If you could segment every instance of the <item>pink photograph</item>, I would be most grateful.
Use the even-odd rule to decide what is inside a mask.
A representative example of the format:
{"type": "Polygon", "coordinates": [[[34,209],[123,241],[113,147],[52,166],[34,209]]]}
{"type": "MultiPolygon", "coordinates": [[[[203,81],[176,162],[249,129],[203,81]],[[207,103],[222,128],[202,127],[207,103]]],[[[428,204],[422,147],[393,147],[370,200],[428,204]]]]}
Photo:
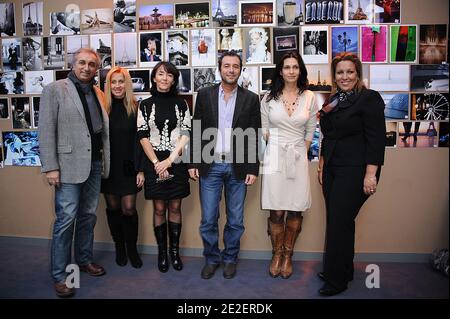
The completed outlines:
{"type": "Polygon", "coordinates": [[[360,32],[361,42],[361,61],[364,63],[387,63],[387,25],[370,25],[368,26],[361,26],[360,32]]]}

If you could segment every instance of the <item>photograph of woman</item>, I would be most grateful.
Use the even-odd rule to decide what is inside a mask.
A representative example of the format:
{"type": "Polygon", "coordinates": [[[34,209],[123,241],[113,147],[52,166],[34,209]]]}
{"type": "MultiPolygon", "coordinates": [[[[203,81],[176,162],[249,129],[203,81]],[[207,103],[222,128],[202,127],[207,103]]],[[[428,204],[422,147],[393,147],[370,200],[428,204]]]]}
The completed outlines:
{"type": "Polygon", "coordinates": [[[292,255],[295,244],[302,227],[302,213],[311,207],[311,195],[307,152],[312,142],[317,120],[318,107],[315,101],[315,94],[307,89],[308,85],[307,72],[304,62],[297,52],[292,51],[284,55],[278,63],[273,73],[270,90],[264,97],[261,103],[261,114],[263,134],[267,144],[264,155],[261,197],[262,209],[271,211],[268,220],[268,232],[272,241],[273,255],[269,270],[269,274],[273,277],[289,278],[292,274],[292,255]]]}
{"type": "Polygon", "coordinates": [[[158,247],[158,269],[162,272],[168,272],[169,262],[167,252],[167,237],[169,229],[169,253],[172,265],[175,270],[182,270],[183,264],[179,254],[179,243],[182,225],[181,200],[190,194],[189,177],[186,164],[178,160],[189,140],[191,121],[189,108],[185,100],[178,96],[177,91],[179,72],[174,65],[168,62],[159,62],[151,72],[151,97],[141,102],[139,107],[137,123],[138,136],[146,156],[144,163],[145,183],[144,187],[146,200],[153,200],[154,215],[153,215],[154,231],[158,247]],[[168,223],[165,215],[168,209],[168,223]]]}
{"type": "Polygon", "coordinates": [[[250,64],[265,63],[271,63],[272,59],[272,56],[270,52],[270,44],[269,42],[270,32],[268,28],[257,27],[249,29],[246,41],[248,46],[246,63],[250,64]]]}
{"type": "Polygon", "coordinates": [[[326,282],[318,292],[324,296],[336,295],[347,289],[348,283],[353,280],[354,268],[353,264],[355,236],[355,219],[366,200],[376,193],[384,158],[386,134],[384,111],[384,101],[378,92],[365,87],[363,83],[362,64],[358,57],[351,53],[341,53],[333,59],[331,69],[333,85],[333,90],[329,100],[325,102],[320,112],[320,125],[323,136],[318,171],[319,182],[322,186],[326,207],[326,228],[325,251],[323,263],[323,271],[317,275],[326,282]]]}
{"type": "Polygon", "coordinates": [[[104,195],[107,207],[106,211],[109,228],[115,244],[116,262],[119,266],[126,266],[128,257],[133,268],[142,268],[142,261],[138,253],[136,245],[138,237],[138,216],[136,208],[136,197],[144,182],[144,175],[140,167],[140,159],[142,152],[136,136],[137,103],[133,95],[132,84],[128,70],[120,67],[114,67],[107,73],[105,88],[106,109],[109,115],[111,170],[108,179],[102,180],[101,191],[104,195]]]}

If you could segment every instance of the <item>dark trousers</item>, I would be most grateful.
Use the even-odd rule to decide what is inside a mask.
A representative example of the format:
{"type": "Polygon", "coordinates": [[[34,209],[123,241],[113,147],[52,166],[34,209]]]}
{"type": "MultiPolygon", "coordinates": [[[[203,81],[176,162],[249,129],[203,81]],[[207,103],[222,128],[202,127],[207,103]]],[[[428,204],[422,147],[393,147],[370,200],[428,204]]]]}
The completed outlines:
{"type": "Polygon", "coordinates": [[[325,199],[327,214],[324,262],[324,273],[326,281],[337,288],[345,288],[348,282],[353,279],[354,238],[355,236],[355,219],[358,214],[360,209],[368,197],[363,190],[363,182],[365,174],[365,166],[335,166],[325,165],[323,172],[323,190],[325,199]]]}

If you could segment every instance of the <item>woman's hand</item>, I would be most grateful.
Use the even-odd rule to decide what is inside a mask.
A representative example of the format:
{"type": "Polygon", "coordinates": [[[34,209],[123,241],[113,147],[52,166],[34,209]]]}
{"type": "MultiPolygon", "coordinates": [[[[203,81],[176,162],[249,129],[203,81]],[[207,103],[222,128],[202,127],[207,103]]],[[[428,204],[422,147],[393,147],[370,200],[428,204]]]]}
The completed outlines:
{"type": "Polygon", "coordinates": [[[158,174],[158,176],[160,180],[164,180],[168,178],[169,174],[170,173],[166,170],[158,174]]]}
{"type": "Polygon", "coordinates": [[[363,189],[365,194],[368,195],[373,195],[376,191],[377,185],[377,181],[376,176],[368,175],[366,175],[364,179],[364,184],[363,189]]]}
{"type": "Polygon", "coordinates": [[[157,174],[161,174],[162,172],[167,171],[167,169],[171,167],[172,163],[169,158],[168,158],[164,160],[155,164],[155,170],[157,174]]]}
{"type": "Polygon", "coordinates": [[[143,172],[139,172],[136,177],[136,184],[138,188],[141,188],[143,185],[145,181],[144,173],[143,172]]]}

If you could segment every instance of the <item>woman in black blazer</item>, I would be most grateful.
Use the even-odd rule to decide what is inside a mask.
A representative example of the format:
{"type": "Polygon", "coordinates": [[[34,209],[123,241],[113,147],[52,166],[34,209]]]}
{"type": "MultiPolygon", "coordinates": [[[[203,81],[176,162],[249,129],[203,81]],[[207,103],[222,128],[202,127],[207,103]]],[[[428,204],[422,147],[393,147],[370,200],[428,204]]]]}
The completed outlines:
{"type": "Polygon", "coordinates": [[[380,174],[381,167],[384,163],[385,135],[384,102],[379,93],[366,88],[362,82],[362,64],[358,57],[350,53],[342,53],[332,60],[333,93],[320,112],[320,124],[323,136],[318,172],[319,181],[322,186],[325,199],[327,214],[326,240],[323,267],[323,271],[317,275],[326,282],[318,293],[326,296],[335,295],[347,289],[347,283],[353,279],[354,238],[355,234],[355,219],[360,209],[369,196],[375,194],[380,174]]]}

